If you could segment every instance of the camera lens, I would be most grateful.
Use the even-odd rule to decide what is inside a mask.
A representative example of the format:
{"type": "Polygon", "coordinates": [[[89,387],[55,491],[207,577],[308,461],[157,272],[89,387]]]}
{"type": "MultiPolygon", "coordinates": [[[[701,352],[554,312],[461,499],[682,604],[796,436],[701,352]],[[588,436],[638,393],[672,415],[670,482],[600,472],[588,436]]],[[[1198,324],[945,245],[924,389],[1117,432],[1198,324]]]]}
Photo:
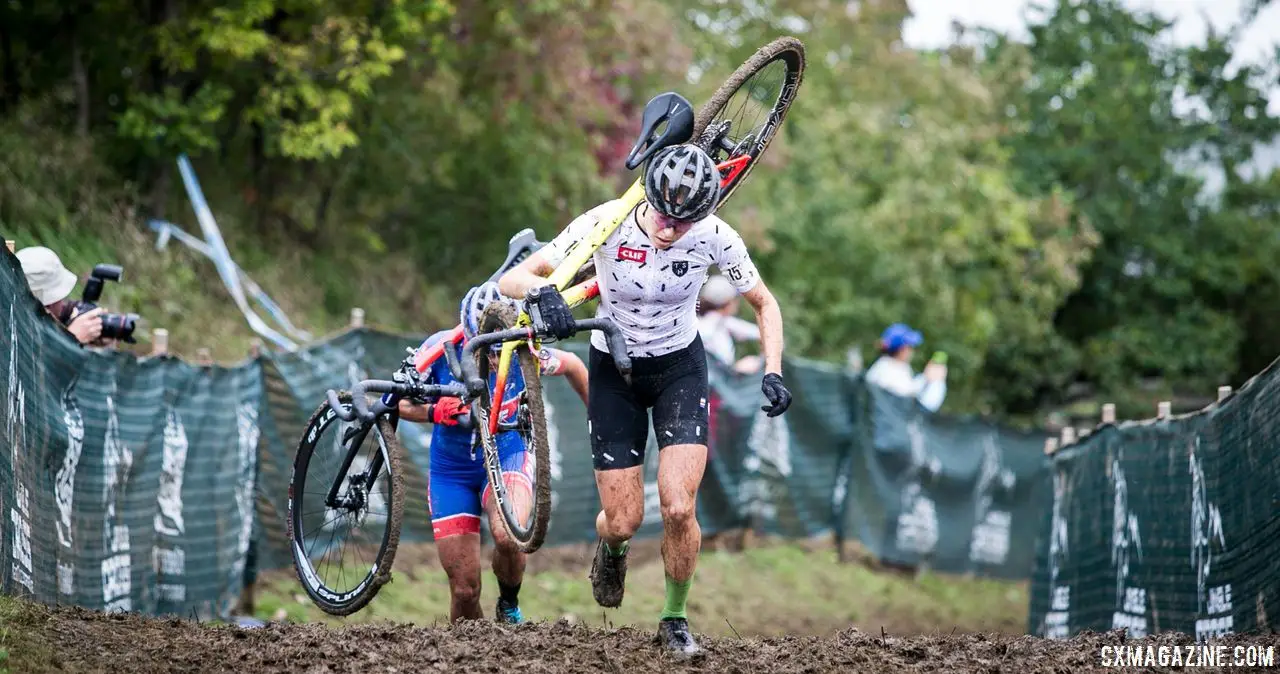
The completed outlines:
{"type": "Polygon", "coordinates": [[[102,336],[110,339],[114,339],[130,343],[135,343],[133,336],[138,316],[133,314],[115,314],[103,313],[102,318],[102,336]]]}

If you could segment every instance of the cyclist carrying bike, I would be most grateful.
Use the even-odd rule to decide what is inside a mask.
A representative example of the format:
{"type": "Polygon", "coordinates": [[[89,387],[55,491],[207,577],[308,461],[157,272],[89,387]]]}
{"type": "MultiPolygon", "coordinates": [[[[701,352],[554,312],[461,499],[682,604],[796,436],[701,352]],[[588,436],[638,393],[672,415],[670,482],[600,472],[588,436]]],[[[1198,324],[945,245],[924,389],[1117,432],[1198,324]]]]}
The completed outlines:
{"type": "MultiPolygon", "coordinates": [[[[517,623],[524,621],[517,601],[527,558],[507,536],[491,501],[483,455],[473,437],[474,431],[458,427],[459,417],[469,411],[459,398],[444,397],[427,406],[402,399],[399,404],[400,419],[434,424],[430,445],[428,498],[438,555],[449,581],[452,621],[484,618],[480,603],[481,575],[480,516],[487,511],[494,540],[492,568],[500,586],[495,618],[500,622],[517,623]]],[[[507,489],[518,517],[527,518],[532,506],[532,455],[527,453],[522,436],[513,430],[497,434],[496,441],[507,489]]],[[[548,349],[549,357],[541,363],[541,375],[565,376],[585,403],[587,399],[587,370],[580,357],[562,350],[548,349]]],[[[476,334],[482,313],[491,301],[511,302],[500,294],[496,283],[489,282],[471,289],[461,302],[461,323],[467,340],[476,334]]],[[[500,420],[507,423],[514,420],[524,383],[519,368],[512,368],[500,420]]],[[[441,358],[424,375],[423,384],[448,384],[455,381],[445,359],[441,358]]],[[[447,333],[440,332],[429,337],[419,348],[427,349],[439,342],[447,333]]],[[[496,356],[490,356],[496,378],[496,356]]],[[[456,346],[460,358],[465,342],[456,346]]]]}
{"type": "MultiPolygon", "coordinates": [[[[599,539],[590,577],[596,602],[604,607],[619,607],[623,598],[628,543],[643,521],[643,466],[650,416],[660,452],[658,484],[664,533],[662,548],[665,571],[666,600],[657,632],[664,645],[683,656],[702,652],[689,630],[686,604],[702,539],[696,516],[696,494],[706,466],[709,390],[705,350],[697,329],[696,302],[709,267],[715,264],[756,311],[765,361],[762,390],[770,405],[762,407],[771,417],[784,413],[792,398],[781,377],[783,333],[780,307],[761,279],[741,237],[714,213],[720,197],[720,173],[711,157],[695,145],[676,145],[657,152],[644,170],[645,200],[633,209],[593,256],[601,294],[596,316],[611,318],[624,335],[633,365],[630,385],[616,369],[603,333],[593,330],[589,360],[588,429],[602,510],[595,521],[599,539]]],[[[591,230],[607,203],[577,217],[546,246],[500,277],[500,288],[507,297],[525,298],[526,311],[535,306],[555,339],[572,337],[576,326],[566,301],[546,277],[591,230]],[[532,299],[529,290],[541,289],[532,299]]]]}

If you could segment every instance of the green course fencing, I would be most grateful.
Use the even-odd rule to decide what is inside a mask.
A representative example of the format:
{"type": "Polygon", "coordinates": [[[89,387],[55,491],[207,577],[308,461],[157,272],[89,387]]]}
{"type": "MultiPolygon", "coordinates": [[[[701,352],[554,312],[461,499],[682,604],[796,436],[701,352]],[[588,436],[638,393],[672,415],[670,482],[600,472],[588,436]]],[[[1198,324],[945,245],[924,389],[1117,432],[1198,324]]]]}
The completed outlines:
{"type": "MultiPolygon", "coordinates": [[[[859,378],[819,362],[790,360],[786,374],[796,399],[787,414],[772,419],[762,414],[759,377],[738,375],[711,362],[710,455],[699,496],[698,517],[705,535],[746,526],[792,538],[832,533],[857,537],[877,556],[896,563],[1003,578],[1027,578],[1031,570],[1035,536],[1048,501],[1043,435],[1014,433],[982,422],[949,419],[927,413],[912,400],[899,398],[864,385],[859,378]]],[[[283,432],[266,444],[260,473],[259,502],[267,543],[261,555],[266,567],[291,564],[283,519],[293,442],[329,388],[348,388],[353,381],[370,376],[385,377],[423,337],[391,335],[360,327],[294,353],[267,355],[264,367],[270,422],[263,425],[266,433],[283,432]]],[[[556,377],[544,379],[551,461],[553,514],[547,545],[592,541],[599,504],[594,480],[584,404],[565,380],[556,377]]],[[[431,541],[426,491],[430,425],[400,423],[401,442],[409,456],[406,515],[401,541],[431,541]]],[[[638,539],[661,535],[656,439],[651,432],[644,467],[644,518],[638,539]]],[[[564,347],[586,359],[586,345],[575,342],[564,347]]]]}
{"type": "Polygon", "coordinates": [[[1280,424],[1276,412],[1280,402],[1280,379],[1276,362],[1229,398],[1190,416],[1104,425],[1081,442],[1059,450],[1052,459],[1052,500],[1044,515],[1036,553],[1029,620],[1030,633],[1062,639],[1086,630],[1101,631],[1125,627],[1133,637],[1167,631],[1190,633],[1200,640],[1217,635],[1272,629],[1270,619],[1280,608],[1280,556],[1276,550],[1280,535],[1280,424]]]}
{"type": "Polygon", "coordinates": [[[865,385],[850,395],[865,413],[854,418],[865,421],[854,432],[856,443],[846,461],[847,490],[841,519],[845,533],[867,545],[875,556],[887,562],[912,566],[923,564],[941,571],[1011,579],[1026,578],[1034,560],[1034,542],[1047,504],[1047,462],[1044,455],[1045,435],[1012,431],[975,420],[956,419],[930,414],[914,402],[865,385]]]}
{"type": "Polygon", "coordinates": [[[6,253],[0,261],[0,305],[4,314],[0,337],[0,371],[5,377],[4,404],[0,406],[0,454],[0,556],[5,593],[52,603],[67,603],[93,608],[209,618],[226,615],[239,596],[254,518],[253,478],[259,439],[257,420],[262,403],[260,366],[252,361],[235,368],[198,368],[173,358],[139,359],[125,353],[95,353],[82,349],[46,314],[29,291],[15,257],[6,253]]]}
{"type": "MultiPolygon", "coordinates": [[[[15,258],[6,252],[0,268],[5,324],[0,333],[0,374],[6,375],[5,404],[0,406],[0,556],[5,592],[48,602],[204,618],[229,616],[245,581],[259,570],[291,567],[284,519],[294,444],[328,388],[344,389],[363,377],[385,378],[424,335],[394,335],[363,328],[349,330],[291,353],[266,353],[233,367],[200,367],[169,357],[139,359],[127,353],[84,350],[41,309],[29,292],[15,258]]],[[[985,423],[927,414],[915,403],[868,387],[857,377],[825,364],[793,358],[785,370],[796,399],[787,414],[771,419],[762,414],[759,377],[739,375],[711,363],[709,459],[699,498],[699,520],[706,535],[747,526],[793,539],[827,533],[860,541],[876,555],[897,563],[1004,578],[1029,577],[1036,533],[1048,506],[1048,463],[1042,452],[1043,436],[1013,433],[985,423]]],[[[547,545],[592,541],[598,508],[584,405],[563,378],[547,378],[545,383],[553,482],[553,514],[547,545]]],[[[401,422],[401,442],[408,455],[403,542],[431,541],[427,495],[431,426],[401,422]]],[[[652,437],[644,468],[644,538],[661,535],[656,439],[652,437]]],[[[585,338],[563,346],[586,359],[585,338]]]]}

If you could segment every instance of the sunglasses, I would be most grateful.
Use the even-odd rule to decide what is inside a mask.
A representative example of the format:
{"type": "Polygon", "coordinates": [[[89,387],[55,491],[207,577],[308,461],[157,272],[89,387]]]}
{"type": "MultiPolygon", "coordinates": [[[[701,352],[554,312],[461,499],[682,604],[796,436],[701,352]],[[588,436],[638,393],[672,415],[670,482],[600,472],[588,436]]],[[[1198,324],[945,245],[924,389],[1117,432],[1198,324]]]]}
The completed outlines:
{"type": "Polygon", "coordinates": [[[682,233],[686,232],[696,224],[696,220],[683,220],[664,215],[653,208],[652,215],[658,227],[659,231],[670,228],[682,233]]]}

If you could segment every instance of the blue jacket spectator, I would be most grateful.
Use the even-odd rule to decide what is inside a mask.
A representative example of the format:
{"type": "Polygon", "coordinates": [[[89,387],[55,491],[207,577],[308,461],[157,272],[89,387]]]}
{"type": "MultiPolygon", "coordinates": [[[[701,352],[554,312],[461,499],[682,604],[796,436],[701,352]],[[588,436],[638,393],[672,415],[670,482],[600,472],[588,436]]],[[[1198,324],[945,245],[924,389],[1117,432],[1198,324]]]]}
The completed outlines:
{"type": "Polygon", "coordinates": [[[946,396],[946,365],[932,361],[927,364],[923,373],[918,375],[912,369],[911,360],[916,350],[924,341],[921,333],[902,323],[894,323],[882,333],[880,344],[881,355],[865,373],[866,381],[901,397],[916,397],[921,405],[931,412],[936,412],[941,406],[946,396]]]}

